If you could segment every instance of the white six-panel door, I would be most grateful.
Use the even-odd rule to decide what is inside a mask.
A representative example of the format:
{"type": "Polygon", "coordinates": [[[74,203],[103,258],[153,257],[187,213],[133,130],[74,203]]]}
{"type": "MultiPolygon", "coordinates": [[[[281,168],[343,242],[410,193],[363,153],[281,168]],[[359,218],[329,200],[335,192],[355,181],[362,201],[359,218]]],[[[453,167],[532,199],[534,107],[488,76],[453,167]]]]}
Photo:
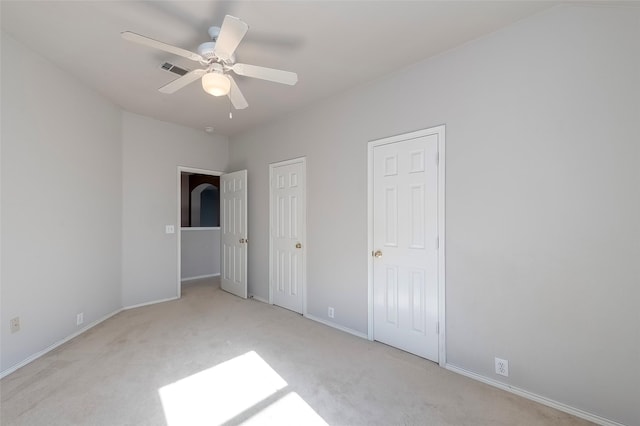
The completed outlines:
{"type": "Polygon", "coordinates": [[[306,248],[305,234],[306,226],[306,160],[302,158],[270,165],[270,284],[271,302],[277,305],[299,313],[304,313],[305,252],[306,248]]]}
{"type": "Polygon", "coordinates": [[[372,210],[372,235],[373,323],[373,339],[380,341],[437,362],[439,353],[438,320],[439,301],[438,294],[438,134],[426,135],[380,144],[373,147],[372,162],[373,197],[372,210]]]}
{"type": "Polygon", "coordinates": [[[220,179],[221,233],[221,289],[243,298],[247,298],[247,246],[248,242],[247,227],[247,170],[243,170],[222,175],[220,179]]]}

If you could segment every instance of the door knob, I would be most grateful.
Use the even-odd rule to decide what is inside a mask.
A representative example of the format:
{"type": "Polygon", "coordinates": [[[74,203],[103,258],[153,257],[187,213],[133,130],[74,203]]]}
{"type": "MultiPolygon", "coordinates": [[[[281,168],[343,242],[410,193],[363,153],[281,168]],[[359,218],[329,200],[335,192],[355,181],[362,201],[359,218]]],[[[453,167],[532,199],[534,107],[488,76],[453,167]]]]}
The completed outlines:
{"type": "Polygon", "coordinates": [[[383,254],[381,250],[378,250],[374,252],[373,255],[375,258],[379,258],[382,257],[383,254]]]}
{"type": "Polygon", "coordinates": [[[299,242],[298,242],[295,247],[298,249],[302,248],[302,244],[299,242]]]}
{"type": "Polygon", "coordinates": [[[239,241],[241,244],[245,242],[245,240],[244,239],[240,239],[239,241]]]}

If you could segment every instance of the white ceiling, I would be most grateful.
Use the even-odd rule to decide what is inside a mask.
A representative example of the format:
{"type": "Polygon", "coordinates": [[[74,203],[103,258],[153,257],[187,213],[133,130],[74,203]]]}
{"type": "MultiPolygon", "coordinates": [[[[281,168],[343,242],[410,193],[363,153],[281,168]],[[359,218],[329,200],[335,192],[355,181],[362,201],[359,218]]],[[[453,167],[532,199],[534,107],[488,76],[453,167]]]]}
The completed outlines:
{"type": "MultiPolygon", "coordinates": [[[[1,1],[1,29],[128,111],[199,129],[212,125],[218,134],[232,135],[302,108],[311,103],[377,79],[387,74],[491,32],[552,6],[558,2],[524,1],[254,1],[247,2],[192,1],[1,1]],[[199,67],[197,63],[123,40],[119,33],[128,30],[194,51],[198,44],[208,40],[207,30],[210,25],[220,25],[225,14],[237,16],[249,24],[249,32],[237,50],[237,61],[297,72],[300,80],[295,87],[241,77],[235,78],[250,106],[246,110],[234,111],[233,119],[229,119],[230,104],[227,98],[215,98],[205,93],[198,81],[171,95],[161,94],[156,90],[178,76],[158,68],[165,60],[188,69],[199,67]]],[[[11,66],[2,61],[2,67],[11,66]]]]}

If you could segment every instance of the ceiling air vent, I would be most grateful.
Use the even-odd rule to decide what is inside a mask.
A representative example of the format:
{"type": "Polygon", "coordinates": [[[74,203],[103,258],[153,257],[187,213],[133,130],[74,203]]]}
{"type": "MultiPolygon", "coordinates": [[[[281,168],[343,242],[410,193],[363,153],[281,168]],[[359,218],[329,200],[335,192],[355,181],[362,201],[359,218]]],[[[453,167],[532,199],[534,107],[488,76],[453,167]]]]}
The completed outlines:
{"type": "Polygon", "coordinates": [[[161,65],[161,68],[165,70],[176,74],[182,76],[189,72],[186,70],[170,63],[166,62],[161,65]]]}

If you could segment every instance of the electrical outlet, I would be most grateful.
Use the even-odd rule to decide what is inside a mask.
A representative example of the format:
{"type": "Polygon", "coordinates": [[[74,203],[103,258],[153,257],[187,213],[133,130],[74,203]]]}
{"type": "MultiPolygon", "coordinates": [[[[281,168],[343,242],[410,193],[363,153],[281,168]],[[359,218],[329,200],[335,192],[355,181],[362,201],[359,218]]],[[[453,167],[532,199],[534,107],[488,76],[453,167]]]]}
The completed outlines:
{"type": "Polygon", "coordinates": [[[83,317],[83,313],[78,313],[76,319],[76,323],[78,326],[82,324],[84,320],[83,317]]]}
{"type": "Polygon", "coordinates": [[[19,317],[15,317],[10,320],[10,329],[11,333],[14,333],[20,331],[20,321],[19,317]]]}
{"type": "Polygon", "coordinates": [[[504,376],[508,377],[509,373],[508,360],[501,359],[496,357],[495,360],[495,373],[504,376]]]}
{"type": "Polygon", "coordinates": [[[328,317],[330,318],[334,318],[335,312],[333,307],[328,307],[328,317]]]}
{"type": "Polygon", "coordinates": [[[175,233],[175,229],[174,225],[166,225],[165,228],[165,233],[168,234],[173,234],[175,233]]]}

